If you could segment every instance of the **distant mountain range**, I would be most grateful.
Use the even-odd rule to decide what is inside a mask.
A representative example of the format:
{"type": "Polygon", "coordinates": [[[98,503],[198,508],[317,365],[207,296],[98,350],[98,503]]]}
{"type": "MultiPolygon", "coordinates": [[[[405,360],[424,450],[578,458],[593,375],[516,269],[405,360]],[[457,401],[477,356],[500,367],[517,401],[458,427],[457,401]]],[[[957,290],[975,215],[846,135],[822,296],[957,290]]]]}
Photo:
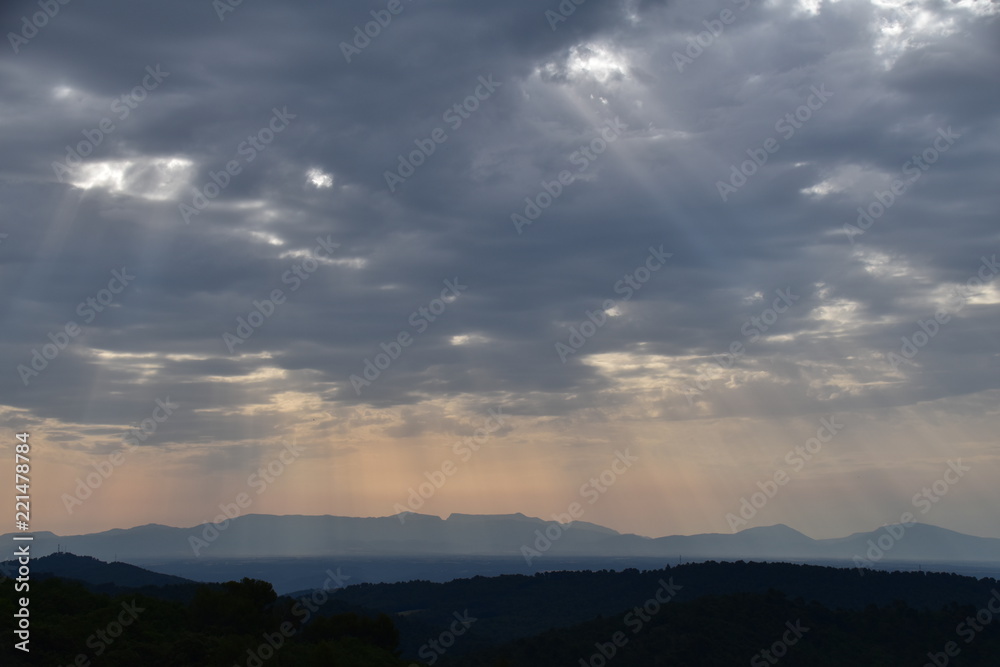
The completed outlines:
{"type": "Polygon", "coordinates": [[[652,538],[620,533],[598,525],[579,521],[567,526],[520,514],[506,515],[453,514],[447,518],[411,513],[400,516],[361,518],[328,516],[303,516],[245,515],[219,525],[205,524],[186,529],[154,524],[82,535],[61,536],[48,532],[36,532],[31,555],[36,558],[62,550],[107,560],[160,559],[357,556],[524,556],[544,568],[545,555],[563,556],[652,557],[700,559],[812,560],[819,559],[854,559],[932,562],[1000,562],[1000,539],[976,537],[925,524],[885,526],[873,532],[858,533],[842,538],[815,540],[785,525],[751,528],[732,534],[708,534],[652,538]]]}

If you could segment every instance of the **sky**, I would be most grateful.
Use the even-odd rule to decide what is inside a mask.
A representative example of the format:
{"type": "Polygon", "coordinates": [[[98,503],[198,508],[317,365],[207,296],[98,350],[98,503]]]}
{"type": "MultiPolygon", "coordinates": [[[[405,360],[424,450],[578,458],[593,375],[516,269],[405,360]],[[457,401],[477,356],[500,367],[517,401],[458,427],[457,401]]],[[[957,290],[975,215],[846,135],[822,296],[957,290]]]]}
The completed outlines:
{"type": "Polygon", "coordinates": [[[103,1],[55,3],[9,2],[1,9],[0,151],[0,418],[4,466],[13,467],[17,433],[29,432],[32,529],[75,534],[154,523],[193,527],[237,506],[240,513],[388,516],[403,511],[560,516],[577,502],[579,519],[648,536],[721,532],[784,523],[816,539],[874,530],[903,516],[975,535],[999,537],[1000,303],[997,161],[1000,156],[1000,4],[981,1],[813,0],[510,2],[410,0],[340,3],[180,0],[171,3],[103,1]]]}

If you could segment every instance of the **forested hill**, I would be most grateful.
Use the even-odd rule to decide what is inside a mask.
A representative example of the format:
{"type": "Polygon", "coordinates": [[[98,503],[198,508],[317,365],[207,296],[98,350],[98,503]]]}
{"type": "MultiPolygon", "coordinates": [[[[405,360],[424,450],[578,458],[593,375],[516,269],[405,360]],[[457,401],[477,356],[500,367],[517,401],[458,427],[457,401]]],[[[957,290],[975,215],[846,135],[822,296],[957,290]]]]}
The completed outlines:
{"type": "MultiPolygon", "coordinates": [[[[441,584],[422,581],[392,584],[366,584],[279,597],[268,582],[251,579],[217,584],[181,584],[193,592],[183,599],[166,599],[114,584],[114,595],[87,589],[83,584],[54,577],[31,580],[32,661],[6,643],[0,650],[0,665],[72,665],[81,656],[94,665],[250,665],[257,659],[268,667],[326,665],[402,667],[413,664],[446,667],[520,667],[612,664],[616,667],[648,667],[652,665],[765,665],[780,652],[783,665],[921,665],[940,653],[954,665],[996,666],[1000,648],[1000,581],[940,573],[875,571],[773,563],[709,562],[650,570],[560,572],[463,579],[441,584]]],[[[147,575],[96,562],[74,561],[71,569],[86,570],[89,578],[102,581],[112,572],[124,572],[145,586],[147,575]]],[[[0,614],[11,618],[17,607],[13,581],[0,581],[0,614]]]]}
{"type": "Polygon", "coordinates": [[[801,667],[919,667],[923,665],[966,667],[996,667],[1000,653],[1000,618],[976,631],[975,617],[981,610],[980,605],[950,606],[936,610],[916,609],[903,603],[835,611],[821,604],[790,599],[775,591],[768,593],[715,595],[665,604],[648,614],[632,610],[468,654],[452,652],[444,656],[438,667],[569,667],[607,665],[617,667],[731,667],[735,665],[801,667]]]}
{"type": "Polygon", "coordinates": [[[433,628],[446,623],[454,612],[467,609],[481,620],[456,649],[457,653],[477,645],[488,646],[534,635],[554,627],[567,627],[602,616],[614,616],[652,597],[665,581],[680,587],[674,601],[688,601],[706,596],[779,591],[790,597],[818,602],[832,609],[863,609],[869,605],[891,605],[897,600],[917,609],[939,609],[950,604],[984,604],[997,581],[943,573],[875,571],[777,563],[711,562],[675,566],[651,571],[551,572],[532,576],[516,575],[463,579],[445,583],[415,582],[392,584],[362,584],[337,591],[333,598],[391,614],[406,614],[399,622],[404,650],[417,647],[433,628]]]}
{"type": "Polygon", "coordinates": [[[53,577],[31,581],[29,591],[16,593],[12,581],[0,578],[0,617],[14,618],[18,596],[30,595],[30,654],[14,649],[12,635],[0,645],[0,665],[7,667],[37,666],[122,667],[227,667],[235,665],[278,667],[324,667],[333,664],[345,667],[406,667],[409,663],[399,658],[397,631],[388,615],[338,611],[321,617],[300,601],[277,596],[268,582],[248,579],[220,584],[198,584],[191,600],[181,601],[150,597],[137,590],[112,596],[89,590],[81,583],[53,577]]]}
{"type": "MultiPolygon", "coordinates": [[[[64,552],[58,552],[31,561],[31,576],[38,581],[54,577],[81,582],[91,591],[113,595],[130,591],[139,591],[154,597],[183,600],[190,600],[198,586],[196,582],[179,577],[155,572],[122,562],[105,562],[96,558],[64,552]]],[[[0,574],[10,577],[16,576],[18,564],[16,560],[0,562],[0,574]]]]}

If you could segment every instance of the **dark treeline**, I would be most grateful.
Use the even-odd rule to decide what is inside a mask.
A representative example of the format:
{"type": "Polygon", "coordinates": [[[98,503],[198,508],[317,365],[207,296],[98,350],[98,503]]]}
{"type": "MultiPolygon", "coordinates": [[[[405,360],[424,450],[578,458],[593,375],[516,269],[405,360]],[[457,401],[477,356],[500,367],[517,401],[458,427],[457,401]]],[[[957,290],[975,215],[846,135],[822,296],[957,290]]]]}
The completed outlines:
{"type": "Polygon", "coordinates": [[[774,591],[763,594],[713,595],[686,602],[669,602],[644,621],[632,611],[557,630],[465,655],[446,654],[438,667],[575,667],[608,665],[615,667],[730,667],[734,665],[805,667],[920,667],[924,665],[994,667],[1000,663],[1000,619],[976,633],[966,620],[977,615],[977,607],[952,604],[937,611],[919,610],[905,603],[835,611],[819,603],[788,599],[783,593],[774,591]],[[953,657],[944,653],[951,641],[953,657]],[[933,653],[938,662],[929,662],[933,653]]]}
{"type": "Polygon", "coordinates": [[[819,602],[829,609],[862,610],[871,605],[885,607],[900,602],[914,609],[940,610],[951,604],[985,606],[998,582],[946,573],[875,571],[777,563],[707,562],[651,570],[557,572],[462,579],[445,583],[415,582],[392,584],[363,584],[336,591],[334,599],[391,614],[406,612],[405,616],[397,619],[404,655],[416,655],[419,647],[446,627],[454,612],[467,610],[479,620],[448,652],[449,656],[482,650],[557,628],[564,628],[592,620],[599,616],[621,618],[625,611],[654,597],[664,582],[681,586],[670,605],[711,595],[722,596],[738,593],[765,593],[774,589],[790,597],[819,602]]]}
{"type": "MultiPolygon", "coordinates": [[[[887,665],[996,665],[1000,650],[1000,582],[942,573],[866,571],[774,563],[701,563],[651,570],[557,572],[462,579],[444,583],[361,584],[329,592],[325,605],[303,605],[305,598],[277,596],[269,583],[252,579],[219,584],[175,583],[158,575],[74,557],[65,559],[63,576],[86,577],[88,584],[55,576],[30,581],[32,650],[28,660],[7,641],[0,649],[0,665],[215,666],[271,667],[323,665],[404,667],[414,663],[439,667],[630,666],[677,665],[887,665]],[[138,588],[107,584],[108,578],[122,575],[138,588]]],[[[12,580],[0,581],[0,613],[9,619],[17,608],[12,580]]]]}
{"type": "MultiPolygon", "coordinates": [[[[250,579],[218,585],[198,585],[188,602],[169,599],[170,594],[154,597],[138,592],[112,596],[90,590],[82,583],[54,578],[31,582],[30,594],[31,630],[30,655],[14,648],[11,634],[0,649],[0,665],[135,667],[221,667],[240,666],[299,667],[342,665],[353,667],[403,667],[409,664],[398,658],[398,632],[388,616],[375,614],[337,613],[320,617],[290,598],[277,596],[269,583],[250,579]]],[[[11,580],[0,582],[0,615],[10,620],[15,612],[15,593],[11,580]]]]}

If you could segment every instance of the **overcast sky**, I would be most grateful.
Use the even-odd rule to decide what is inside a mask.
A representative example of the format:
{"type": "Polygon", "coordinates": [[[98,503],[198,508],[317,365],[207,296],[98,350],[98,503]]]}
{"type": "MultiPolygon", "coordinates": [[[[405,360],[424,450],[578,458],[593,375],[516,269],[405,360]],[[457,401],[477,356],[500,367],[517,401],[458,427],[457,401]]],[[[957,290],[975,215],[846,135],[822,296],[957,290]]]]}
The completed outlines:
{"type": "Polygon", "coordinates": [[[253,501],[243,512],[385,516],[406,508],[430,514],[518,512],[547,519],[580,501],[584,520],[650,536],[729,531],[736,527],[785,523],[817,539],[876,529],[910,511],[922,522],[999,538],[999,255],[1000,5],[986,1],[804,0],[471,2],[458,0],[341,3],[181,0],[165,3],[104,0],[58,4],[49,18],[36,2],[4,2],[0,67],[0,234],[0,419],[10,466],[17,432],[31,433],[33,528],[72,534],[154,522],[187,527],[209,520],[244,491],[253,501]],[[625,451],[637,460],[592,484],[625,451]],[[250,475],[271,464],[270,482],[250,475]]]}

